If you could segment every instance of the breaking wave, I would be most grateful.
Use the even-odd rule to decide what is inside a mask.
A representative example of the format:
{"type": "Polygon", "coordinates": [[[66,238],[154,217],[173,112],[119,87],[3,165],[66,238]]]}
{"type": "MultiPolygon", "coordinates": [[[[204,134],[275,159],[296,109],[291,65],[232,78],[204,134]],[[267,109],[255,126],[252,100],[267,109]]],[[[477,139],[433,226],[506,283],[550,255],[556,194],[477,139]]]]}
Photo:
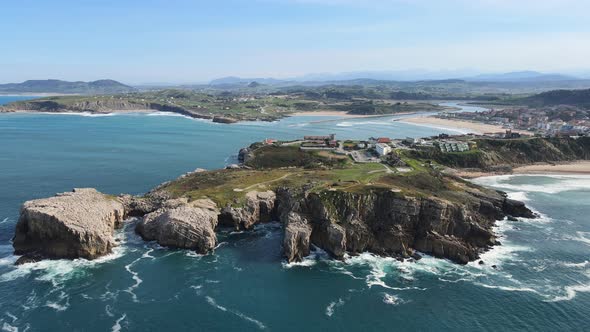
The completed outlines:
{"type": "Polygon", "coordinates": [[[590,175],[543,175],[524,174],[520,175],[504,175],[480,177],[472,180],[473,182],[481,185],[519,192],[524,194],[532,192],[537,192],[541,193],[554,194],[567,191],[575,191],[579,190],[590,189],[590,175]],[[540,177],[554,180],[553,183],[533,184],[512,184],[508,182],[517,177],[540,177]]]}

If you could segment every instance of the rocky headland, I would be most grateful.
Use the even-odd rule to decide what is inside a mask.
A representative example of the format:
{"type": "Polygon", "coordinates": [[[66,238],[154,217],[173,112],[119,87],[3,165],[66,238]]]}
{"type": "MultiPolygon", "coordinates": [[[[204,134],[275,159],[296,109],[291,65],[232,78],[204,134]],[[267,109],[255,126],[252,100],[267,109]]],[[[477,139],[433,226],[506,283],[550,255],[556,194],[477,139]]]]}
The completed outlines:
{"type": "Polygon", "coordinates": [[[336,259],[364,252],[404,259],[419,259],[422,253],[464,264],[477,259],[481,253],[498,244],[493,229],[495,221],[505,218],[535,218],[535,214],[521,202],[509,199],[505,193],[485,188],[448,174],[435,167],[406,160],[415,167],[410,173],[386,172],[382,164],[356,164],[335,155],[306,152],[294,147],[262,146],[258,144],[243,154],[246,160],[242,168],[210,171],[196,170],[159,186],[143,196],[120,195],[116,197],[102,194],[94,189],[78,189],[49,198],[24,202],[13,242],[16,255],[22,255],[17,264],[43,259],[72,258],[93,259],[111,252],[116,243],[113,236],[115,229],[130,217],[136,217],[135,230],[145,241],[155,241],[163,246],[193,250],[203,255],[214,249],[217,243],[216,230],[222,227],[249,231],[258,223],[281,222],[284,234],[282,250],[288,262],[300,261],[309,254],[312,246],[323,249],[336,259]],[[303,164],[293,164],[294,160],[303,160],[303,164]]]}

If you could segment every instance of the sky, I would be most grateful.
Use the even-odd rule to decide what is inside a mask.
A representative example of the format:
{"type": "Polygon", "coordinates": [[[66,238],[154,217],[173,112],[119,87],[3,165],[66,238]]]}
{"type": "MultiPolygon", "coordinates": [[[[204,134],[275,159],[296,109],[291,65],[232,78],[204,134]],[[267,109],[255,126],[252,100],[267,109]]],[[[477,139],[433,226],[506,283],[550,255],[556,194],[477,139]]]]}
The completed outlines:
{"type": "Polygon", "coordinates": [[[0,6],[0,82],[18,82],[31,79],[91,80],[109,78],[132,84],[151,83],[195,83],[226,76],[291,78],[311,73],[334,73],[338,72],[420,70],[453,74],[528,70],[582,74],[590,77],[590,0],[191,0],[3,0],[0,6]]]}

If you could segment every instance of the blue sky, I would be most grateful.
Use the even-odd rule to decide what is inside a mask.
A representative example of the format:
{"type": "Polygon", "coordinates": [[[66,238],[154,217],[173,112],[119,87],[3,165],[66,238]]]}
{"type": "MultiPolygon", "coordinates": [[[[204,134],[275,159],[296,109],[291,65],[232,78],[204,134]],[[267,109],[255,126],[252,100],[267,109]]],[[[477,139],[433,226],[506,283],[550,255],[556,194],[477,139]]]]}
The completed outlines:
{"type": "Polygon", "coordinates": [[[130,83],[161,82],[200,82],[221,76],[280,77],[300,76],[306,73],[422,69],[433,71],[463,71],[500,72],[529,69],[550,72],[590,72],[590,0],[260,0],[117,0],[7,0],[2,2],[0,22],[2,48],[0,52],[0,82],[8,82],[49,78],[80,80],[111,78],[130,83]]]}

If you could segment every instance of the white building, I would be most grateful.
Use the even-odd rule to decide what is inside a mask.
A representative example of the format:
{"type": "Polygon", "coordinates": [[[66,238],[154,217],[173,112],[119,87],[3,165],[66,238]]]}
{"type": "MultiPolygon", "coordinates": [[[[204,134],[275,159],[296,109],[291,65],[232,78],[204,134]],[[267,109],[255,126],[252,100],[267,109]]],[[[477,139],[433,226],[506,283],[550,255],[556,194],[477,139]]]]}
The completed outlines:
{"type": "Polygon", "coordinates": [[[469,150],[469,146],[466,142],[452,141],[443,141],[438,143],[439,147],[442,152],[462,152],[467,151],[469,150]]]}
{"type": "Polygon", "coordinates": [[[389,154],[393,151],[392,150],[391,146],[388,145],[383,143],[377,143],[375,147],[377,152],[379,155],[380,156],[384,156],[389,154]]]}

